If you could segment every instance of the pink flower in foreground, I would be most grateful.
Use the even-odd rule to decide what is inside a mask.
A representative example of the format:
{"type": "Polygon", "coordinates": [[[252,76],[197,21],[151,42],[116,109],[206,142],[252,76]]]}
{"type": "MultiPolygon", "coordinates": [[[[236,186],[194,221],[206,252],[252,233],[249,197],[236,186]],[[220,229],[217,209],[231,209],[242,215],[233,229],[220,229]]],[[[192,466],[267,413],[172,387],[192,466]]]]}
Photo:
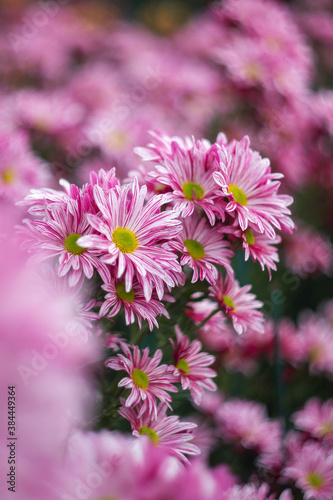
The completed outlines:
{"type": "Polygon", "coordinates": [[[215,298],[226,315],[230,317],[236,331],[240,334],[247,330],[249,328],[260,331],[264,331],[264,318],[262,313],[256,310],[263,305],[261,301],[255,300],[256,296],[252,293],[248,293],[252,287],[250,284],[240,288],[238,281],[227,276],[225,279],[221,275],[215,286],[210,287],[210,296],[215,298]]]}
{"type": "Polygon", "coordinates": [[[201,454],[199,448],[190,442],[193,438],[192,430],[197,426],[192,422],[180,422],[178,416],[166,416],[166,405],[161,403],[157,406],[156,417],[148,412],[143,412],[141,406],[138,415],[134,409],[125,404],[122,398],[123,407],[118,412],[131,423],[133,434],[138,437],[142,435],[146,436],[156,445],[167,449],[171,454],[176,456],[182,461],[187,462],[186,454],[195,455],[201,454]]]}
{"type": "Polygon", "coordinates": [[[280,446],[281,440],[281,431],[280,424],[276,421],[271,420],[267,418],[265,407],[261,404],[251,401],[236,399],[223,402],[216,415],[216,419],[219,429],[221,438],[227,442],[238,443],[246,448],[255,450],[259,453],[269,453],[275,450],[280,446]]]}
{"type": "Polygon", "coordinates": [[[83,247],[98,250],[102,255],[101,260],[106,263],[117,266],[117,278],[124,276],[125,286],[125,291],[130,292],[135,274],[143,289],[146,300],[150,299],[154,287],[161,300],[164,293],[164,283],[169,287],[173,287],[184,279],[175,254],[163,248],[164,242],[175,237],[181,229],[181,224],[177,217],[177,212],[168,210],[161,212],[160,207],[168,200],[163,196],[154,196],[144,205],[146,194],[146,187],[139,188],[137,180],[132,183],[121,189],[117,186],[107,192],[96,184],[94,188],[94,199],[100,211],[99,215],[88,214],[88,220],[92,226],[99,234],[90,234],[79,239],[78,244],[83,247]]]}
{"type": "Polygon", "coordinates": [[[326,442],[333,443],[333,399],[330,399],[324,402],[317,398],[311,398],[302,409],[293,414],[292,419],[297,428],[307,432],[314,437],[318,439],[324,439],[326,442]]]}
{"type": "Polygon", "coordinates": [[[191,216],[196,206],[204,210],[212,226],[215,221],[215,214],[220,213],[221,209],[217,194],[218,190],[213,178],[213,173],[219,169],[219,144],[211,144],[206,140],[196,140],[187,137],[184,141],[177,137],[168,137],[154,133],[155,143],[149,144],[147,148],[136,148],[135,151],[145,160],[155,160],[155,171],[150,172],[146,179],[151,178],[163,185],[171,187],[170,199],[174,204],[175,210],[179,211],[183,218],[191,216]]]}
{"type": "Polygon", "coordinates": [[[121,347],[126,356],[119,354],[115,357],[106,360],[105,365],[114,370],[119,370],[126,371],[129,376],[124,378],[119,382],[118,386],[131,389],[131,393],[128,397],[125,404],[126,407],[137,406],[142,400],[142,405],[139,413],[140,417],[145,411],[154,416],[157,414],[156,399],[157,398],[171,408],[169,403],[173,400],[168,392],[177,392],[178,390],[172,383],[176,382],[176,378],[171,373],[168,365],[159,365],[162,357],[162,352],[159,348],[154,354],[153,357],[149,357],[149,347],[145,348],[141,353],[137,345],[132,346],[122,342],[120,342],[121,347]]]}
{"type": "Polygon", "coordinates": [[[275,238],[275,228],[284,231],[291,233],[294,225],[289,216],[290,211],[287,207],[294,201],[290,196],[277,194],[280,183],[276,180],[284,176],[278,173],[272,173],[268,159],[262,159],[258,152],[251,150],[249,138],[245,136],[240,142],[234,140],[228,145],[220,150],[220,171],[213,174],[215,181],[222,189],[222,196],[228,198],[228,202],[225,208],[226,212],[235,216],[241,229],[245,232],[250,224],[260,232],[268,235],[271,239],[275,238]]]}
{"type": "Polygon", "coordinates": [[[333,497],[333,455],[332,451],[326,449],[320,444],[313,441],[308,441],[303,446],[298,454],[293,458],[292,464],[287,467],[284,471],[285,475],[295,480],[298,487],[302,489],[305,499],[314,500],[331,500],[333,497]]]}
{"type": "Polygon", "coordinates": [[[168,243],[168,247],[183,253],[180,262],[181,265],[187,265],[193,270],[193,274],[191,282],[194,283],[200,278],[202,282],[205,278],[211,285],[215,283],[218,277],[218,269],[212,264],[217,264],[223,266],[231,276],[233,272],[230,262],[233,252],[229,243],[225,241],[215,228],[211,228],[204,217],[201,217],[194,213],[191,217],[184,219],[182,232],[172,241],[168,243]]]}
{"type": "Polygon", "coordinates": [[[127,325],[134,323],[136,315],[140,328],[142,325],[142,319],[146,319],[148,322],[150,330],[152,330],[154,325],[158,328],[156,317],[160,315],[163,315],[169,318],[169,314],[162,303],[152,297],[149,301],[146,300],[142,289],[138,282],[134,279],[132,288],[128,293],[125,289],[125,281],[119,280],[110,278],[112,279],[103,285],[101,288],[107,292],[100,310],[100,316],[111,318],[117,315],[122,308],[124,308],[125,316],[125,321],[127,325]]]}
{"type": "Polygon", "coordinates": [[[170,341],[173,347],[173,351],[175,367],[174,374],[181,383],[184,390],[189,389],[194,402],[199,405],[205,388],[214,392],[217,388],[216,385],[211,379],[217,375],[215,371],[208,367],[215,361],[215,357],[204,352],[200,352],[202,347],[201,341],[197,340],[190,342],[189,338],[182,333],[177,324],[175,327],[177,342],[177,346],[172,338],[170,341]]]}

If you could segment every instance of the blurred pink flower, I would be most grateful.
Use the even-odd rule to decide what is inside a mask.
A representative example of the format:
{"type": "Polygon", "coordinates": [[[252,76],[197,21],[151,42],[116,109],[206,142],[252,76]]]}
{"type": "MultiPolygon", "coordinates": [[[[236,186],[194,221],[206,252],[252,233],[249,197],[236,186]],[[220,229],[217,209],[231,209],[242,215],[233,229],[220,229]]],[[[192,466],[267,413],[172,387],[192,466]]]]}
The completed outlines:
{"type": "Polygon", "coordinates": [[[292,415],[292,420],[297,428],[308,433],[315,438],[322,440],[332,445],[333,441],[333,398],[323,402],[318,398],[314,397],[307,401],[303,409],[296,412],[292,415]]]}
{"type": "Polygon", "coordinates": [[[333,495],[333,456],[332,451],[324,448],[322,444],[313,441],[309,441],[304,444],[299,453],[295,455],[291,463],[284,470],[285,475],[295,480],[298,487],[302,489],[305,499],[326,500],[330,500],[333,495]]]}
{"type": "Polygon", "coordinates": [[[224,441],[242,445],[245,448],[252,449],[259,453],[268,453],[273,451],[279,447],[281,442],[281,429],[280,424],[276,421],[268,419],[264,405],[255,402],[237,399],[224,402],[220,407],[216,415],[216,420],[219,431],[219,435],[224,441]]]}
{"type": "Polygon", "coordinates": [[[332,273],[333,265],[333,248],[327,237],[312,229],[308,228],[298,228],[292,236],[287,236],[285,239],[284,255],[287,267],[294,273],[304,279],[317,272],[328,274],[332,273]]]}
{"type": "Polygon", "coordinates": [[[15,131],[10,134],[0,135],[0,196],[15,202],[27,194],[31,188],[40,186],[47,182],[49,174],[47,171],[47,165],[33,153],[28,141],[28,137],[25,133],[15,131]]]}

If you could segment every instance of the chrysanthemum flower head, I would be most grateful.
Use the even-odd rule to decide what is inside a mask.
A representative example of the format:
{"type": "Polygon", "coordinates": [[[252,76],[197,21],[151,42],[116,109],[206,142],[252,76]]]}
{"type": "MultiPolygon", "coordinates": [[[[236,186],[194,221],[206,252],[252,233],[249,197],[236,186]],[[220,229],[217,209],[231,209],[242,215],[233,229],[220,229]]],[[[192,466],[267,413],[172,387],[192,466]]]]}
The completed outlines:
{"type": "Polygon", "coordinates": [[[204,389],[212,391],[216,390],[216,385],[211,379],[216,376],[216,372],[209,367],[215,361],[215,357],[204,352],[201,352],[202,345],[200,341],[196,340],[190,342],[190,339],[181,332],[180,328],[176,324],[175,331],[176,331],[177,345],[170,339],[174,352],[174,359],[175,367],[174,374],[180,381],[184,390],[189,389],[192,397],[196,404],[200,404],[204,389]]]}
{"type": "Polygon", "coordinates": [[[281,238],[278,234],[273,238],[268,237],[265,233],[262,233],[249,226],[246,231],[241,232],[242,244],[245,251],[245,262],[251,257],[254,262],[259,261],[262,271],[266,267],[268,271],[270,280],[271,278],[271,270],[277,270],[276,262],[279,262],[279,258],[278,251],[275,245],[279,244],[281,242],[281,238]]]}
{"type": "Polygon", "coordinates": [[[333,398],[323,402],[318,398],[312,398],[305,404],[304,408],[293,414],[292,418],[297,428],[307,432],[315,438],[326,441],[331,444],[333,443],[333,398]]]}
{"type": "Polygon", "coordinates": [[[167,364],[160,365],[163,352],[159,349],[154,353],[153,357],[149,357],[149,348],[145,348],[142,353],[137,345],[132,346],[120,341],[121,347],[125,355],[119,354],[115,357],[109,359],[105,361],[106,366],[114,370],[119,370],[126,371],[129,376],[124,378],[119,382],[118,386],[131,389],[131,393],[127,399],[125,405],[126,407],[135,406],[142,402],[142,404],[139,415],[146,412],[155,416],[157,411],[156,398],[171,408],[169,404],[172,400],[169,392],[177,392],[177,388],[172,384],[177,381],[175,376],[173,376],[167,364]]]}
{"type": "Polygon", "coordinates": [[[95,268],[106,282],[111,275],[107,266],[99,259],[100,251],[95,249],[87,249],[79,245],[78,241],[81,237],[95,232],[88,221],[87,214],[91,205],[89,198],[85,195],[74,185],[65,185],[67,192],[35,191],[22,202],[31,205],[30,212],[40,214],[39,219],[31,220],[26,219],[23,234],[23,246],[30,252],[34,252],[34,260],[43,260],[58,257],[58,266],[59,276],[69,275],[69,284],[73,286],[83,282],[85,275],[88,279],[92,278],[95,268]]]}
{"type": "Polygon", "coordinates": [[[330,500],[333,496],[333,454],[331,450],[325,448],[322,444],[312,441],[306,441],[298,454],[293,457],[292,462],[284,471],[285,475],[292,478],[296,481],[296,485],[303,490],[305,499],[326,500],[330,500]]]}
{"type": "Polygon", "coordinates": [[[230,261],[233,255],[233,252],[230,245],[217,231],[215,227],[213,228],[209,225],[205,217],[200,217],[196,212],[190,217],[184,219],[182,232],[172,241],[168,242],[168,246],[183,253],[180,262],[182,266],[187,265],[193,270],[193,274],[191,282],[195,283],[198,279],[202,280],[206,279],[211,285],[215,284],[218,277],[218,269],[212,264],[217,264],[224,267],[231,276],[233,272],[230,261]]]}
{"type": "Polygon", "coordinates": [[[256,296],[251,293],[247,293],[252,289],[251,284],[240,288],[238,280],[229,277],[228,275],[224,280],[221,274],[215,286],[210,287],[210,296],[214,297],[218,302],[221,308],[227,316],[229,316],[236,331],[241,334],[249,328],[256,330],[263,331],[264,329],[264,319],[263,314],[259,311],[257,309],[263,306],[262,302],[256,300],[256,296]]]}
{"type": "Polygon", "coordinates": [[[221,214],[221,203],[218,198],[217,194],[219,190],[214,182],[213,173],[219,169],[219,156],[218,151],[221,146],[217,143],[212,145],[206,140],[197,140],[188,138],[184,141],[179,138],[172,138],[157,135],[159,143],[149,144],[147,149],[141,148],[136,149],[137,153],[141,155],[144,160],[158,160],[154,170],[147,175],[163,185],[170,186],[172,191],[169,198],[174,204],[175,210],[179,211],[184,218],[191,216],[196,206],[204,211],[212,225],[214,225],[216,213],[221,214]]]}
{"type": "Polygon", "coordinates": [[[251,150],[249,137],[245,136],[240,142],[233,140],[227,146],[220,149],[220,171],[212,173],[215,181],[221,188],[221,195],[229,200],[225,207],[226,212],[235,216],[241,230],[246,231],[250,224],[260,232],[265,234],[272,239],[276,237],[275,229],[291,232],[294,226],[289,216],[290,211],[287,207],[292,203],[293,199],[287,195],[281,195],[277,193],[280,183],[276,180],[281,178],[283,174],[272,173],[268,159],[262,159],[258,152],[251,150]]]}
{"type": "Polygon", "coordinates": [[[281,442],[281,430],[279,422],[268,419],[264,405],[250,401],[235,399],[224,402],[220,407],[216,415],[216,420],[219,427],[222,438],[228,442],[238,443],[246,448],[254,450],[259,453],[270,453],[279,447],[281,442]]]}
{"type": "Polygon", "coordinates": [[[183,275],[176,254],[163,248],[165,241],[174,238],[182,228],[176,211],[166,210],[161,212],[160,208],[166,201],[164,196],[154,196],[144,205],[146,193],[146,187],[139,188],[137,180],[134,180],[132,184],[128,184],[122,189],[117,186],[107,192],[99,186],[94,186],[94,199],[100,211],[98,215],[88,215],[88,220],[92,226],[99,234],[82,237],[78,242],[80,246],[97,250],[101,252],[101,260],[106,263],[117,266],[117,278],[124,276],[125,290],[128,294],[132,288],[134,274],[138,280],[144,291],[145,298],[149,300],[155,287],[160,300],[164,295],[164,283],[171,288],[183,280],[183,275]]]}
{"type": "Polygon", "coordinates": [[[111,276],[111,280],[101,286],[107,292],[100,310],[100,316],[111,318],[117,315],[123,307],[125,314],[125,321],[127,325],[132,324],[135,320],[135,316],[137,317],[140,329],[142,325],[142,319],[147,319],[151,331],[155,325],[158,328],[156,317],[160,315],[164,315],[169,319],[169,315],[162,302],[160,302],[152,296],[148,302],[145,298],[142,288],[134,277],[132,289],[128,293],[125,288],[125,282],[120,279],[116,279],[111,276]]]}
{"type": "Polygon", "coordinates": [[[0,134],[0,196],[13,201],[18,201],[21,197],[26,195],[32,187],[37,187],[46,182],[47,176],[46,165],[31,151],[28,140],[28,136],[21,132],[16,131],[10,134],[0,134]]]}
{"type": "Polygon", "coordinates": [[[179,417],[174,415],[170,416],[166,415],[167,406],[161,402],[157,407],[156,415],[153,415],[146,411],[142,411],[142,406],[138,413],[133,408],[129,407],[121,397],[123,406],[118,412],[131,423],[133,434],[138,437],[145,435],[154,445],[163,447],[182,461],[187,463],[186,455],[196,455],[200,454],[199,448],[190,442],[193,438],[192,430],[196,428],[196,424],[192,422],[183,422],[179,421],[179,417]]]}

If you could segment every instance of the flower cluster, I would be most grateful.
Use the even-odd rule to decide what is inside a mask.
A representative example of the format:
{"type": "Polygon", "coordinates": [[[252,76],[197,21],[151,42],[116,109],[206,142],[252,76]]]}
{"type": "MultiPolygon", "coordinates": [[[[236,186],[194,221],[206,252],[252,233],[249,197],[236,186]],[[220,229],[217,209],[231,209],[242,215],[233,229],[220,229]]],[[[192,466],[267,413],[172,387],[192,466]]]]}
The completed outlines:
{"type": "MultiPolygon", "coordinates": [[[[329,0],[306,0],[290,4],[281,0],[219,0],[191,17],[191,2],[141,1],[135,12],[140,24],[121,19],[123,6],[98,0],[2,2],[0,9],[1,98],[0,115],[0,329],[0,361],[2,380],[16,388],[23,414],[20,424],[20,481],[18,495],[26,500],[166,500],[172,498],[186,500],[331,500],[333,496],[333,303],[331,295],[333,206],[332,197],[333,92],[328,88],[332,80],[333,8],[329,0]]],[[[12,472],[8,489],[16,490],[12,472]]]]}

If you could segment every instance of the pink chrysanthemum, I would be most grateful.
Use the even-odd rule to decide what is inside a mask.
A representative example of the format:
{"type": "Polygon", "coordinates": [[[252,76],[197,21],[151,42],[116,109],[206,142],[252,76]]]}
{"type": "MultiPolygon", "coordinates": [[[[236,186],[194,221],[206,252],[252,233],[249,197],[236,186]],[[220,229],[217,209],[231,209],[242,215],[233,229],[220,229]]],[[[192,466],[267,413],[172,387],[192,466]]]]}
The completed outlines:
{"type": "Polygon", "coordinates": [[[273,238],[269,238],[268,236],[248,227],[246,231],[242,233],[242,245],[245,251],[245,262],[251,257],[254,262],[259,261],[262,271],[266,267],[268,271],[270,280],[271,278],[271,270],[276,270],[276,262],[279,262],[279,257],[277,248],[274,245],[281,243],[281,238],[278,234],[273,238]]]}
{"type": "Polygon", "coordinates": [[[238,281],[227,276],[225,279],[221,275],[215,286],[210,287],[210,296],[214,297],[218,302],[221,308],[231,319],[234,327],[237,332],[241,334],[249,328],[260,331],[264,331],[264,319],[263,314],[256,309],[262,307],[263,303],[257,300],[255,295],[251,293],[247,293],[252,289],[251,285],[240,287],[238,281]]]}
{"type": "Polygon", "coordinates": [[[28,140],[28,136],[21,132],[13,132],[12,134],[0,135],[0,197],[4,197],[12,201],[17,201],[28,193],[30,188],[38,186],[47,181],[46,167],[40,159],[34,155],[30,148],[28,140]]]}
{"type": "Polygon", "coordinates": [[[205,388],[211,391],[216,391],[216,385],[211,379],[217,375],[215,371],[208,367],[215,361],[215,357],[204,352],[201,352],[202,345],[199,340],[195,340],[190,343],[189,338],[182,333],[177,324],[175,327],[177,342],[177,346],[172,338],[170,341],[173,347],[173,351],[175,367],[174,374],[181,383],[184,390],[189,389],[194,402],[199,405],[205,388]]]}
{"type": "Polygon", "coordinates": [[[158,406],[156,416],[154,416],[148,412],[142,412],[142,407],[138,414],[134,409],[124,405],[124,400],[120,399],[124,406],[118,412],[130,422],[133,431],[133,435],[138,436],[145,435],[156,445],[167,449],[173,455],[174,455],[184,462],[188,461],[185,455],[196,455],[200,454],[199,448],[190,442],[193,438],[192,429],[196,428],[196,424],[192,422],[180,422],[178,416],[166,416],[166,405],[161,403],[158,406]]]}
{"type": "Polygon", "coordinates": [[[240,142],[233,140],[225,148],[221,147],[220,152],[220,171],[213,174],[215,181],[222,189],[222,196],[227,198],[228,202],[225,207],[226,212],[235,216],[242,230],[246,231],[250,224],[256,228],[259,232],[264,233],[271,238],[275,238],[275,228],[291,233],[294,225],[289,216],[290,211],[287,207],[294,201],[290,196],[277,194],[280,183],[276,180],[284,176],[278,173],[272,173],[268,159],[262,159],[258,152],[251,150],[249,138],[245,136],[240,142]]]}
{"type": "Polygon", "coordinates": [[[305,404],[304,408],[293,414],[292,418],[297,428],[307,432],[314,437],[318,439],[322,439],[329,443],[333,444],[333,398],[323,402],[317,398],[312,398],[305,404]]]}
{"type": "Polygon", "coordinates": [[[319,443],[312,441],[308,441],[303,446],[299,453],[294,456],[291,465],[284,470],[285,475],[295,480],[297,486],[303,490],[305,499],[312,500],[331,500],[333,497],[333,455],[332,451],[326,449],[319,443]]]}
{"type": "MultiPolygon", "coordinates": [[[[174,204],[175,210],[179,211],[184,218],[192,215],[196,205],[203,210],[213,226],[216,213],[221,213],[221,204],[218,198],[219,190],[214,182],[213,173],[219,170],[219,156],[218,152],[220,147],[218,143],[212,145],[208,140],[196,140],[187,137],[184,142],[181,138],[172,138],[154,133],[155,143],[149,144],[147,148],[136,148],[135,151],[145,160],[158,160],[154,171],[150,172],[147,178],[157,181],[162,185],[171,187],[170,199],[174,204]]],[[[217,141],[223,140],[220,136],[217,141]]]]}
{"type": "Polygon", "coordinates": [[[40,275],[36,277],[35,290],[34,289],[36,304],[37,302],[47,315],[50,303],[55,310],[59,309],[59,324],[55,320],[53,327],[61,332],[65,332],[69,338],[73,337],[78,337],[87,342],[89,337],[92,333],[92,321],[99,320],[99,315],[91,309],[98,305],[96,298],[86,301],[86,293],[83,292],[80,284],[70,287],[67,279],[63,277],[59,277],[57,266],[52,267],[48,264],[43,264],[40,275]]]}
{"type": "Polygon", "coordinates": [[[320,272],[330,275],[333,268],[333,249],[332,245],[324,235],[319,232],[306,227],[298,229],[293,235],[285,239],[284,255],[287,268],[305,280],[310,275],[320,272]]]}
{"type": "Polygon", "coordinates": [[[156,398],[171,408],[169,403],[173,400],[168,392],[177,392],[178,390],[172,383],[176,382],[176,377],[173,376],[168,365],[159,365],[162,357],[162,352],[159,348],[154,354],[153,357],[149,357],[149,348],[145,348],[141,353],[137,345],[132,346],[122,342],[120,344],[125,356],[119,353],[116,357],[106,360],[105,365],[114,370],[122,370],[127,372],[129,376],[124,378],[119,382],[118,386],[131,389],[131,393],[127,399],[125,405],[126,407],[135,406],[142,402],[142,405],[139,414],[140,415],[146,412],[155,416],[157,411],[156,402],[156,398]]]}
{"type": "Polygon", "coordinates": [[[191,217],[184,219],[182,232],[171,242],[168,243],[168,247],[183,253],[180,262],[181,265],[187,265],[193,270],[193,274],[191,282],[195,283],[199,278],[202,282],[205,278],[211,285],[215,284],[218,277],[218,269],[212,264],[217,264],[222,266],[227,270],[228,274],[233,274],[233,270],[231,266],[230,261],[233,255],[230,244],[224,240],[222,236],[216,231],[216,228],[211,228],[204,217],[201,217],[194,213],[191,217]]]}
{"type": "Polygon", "coordinates": [[[326,372],[329,374],[333,374],[333,343],[332,326],[324,317],[311,313],[305,313],[301,318],[297,335],[302,347],[303,357],[309,361],[310,372],[315,373],[326,372]]]}
{"type": "Polygon", "coordinates": [[[246,448],[254,450],[259,453],[270,453],[279,447],[281,443],[281,430],[279,422],[268,419],[264,406],[258,403],[251,401],[237,399],[223,402],[216,415],[216,420],[219,427],[221,437],[227,442],[238,443],[246,448]]]}
{"type": "MultiPolygon", "coordinates": [[[[76,241],[82,236],[90,234],[94,231],[87,219],[85,200],[77,189],[74,199],[70,196],[65,196],[61,202],[62,192],[59,196],[59,201],[48,203],[47,194],[43,200],[44,208],[44,215],[43,220],[25,220],[26,230],[23,244],[28,251],[34,253],[34,259],[43,260],[58,257],[58,265],[59,276],[64,276],[69,273],[69,286],[75,286],[78,282],[82,283],[85,275],[89,280],[96,269],[105,281],[109,279],[110,273],[107,267],[99,258],[99,250],[82,248],[76,241]]],[[[35,199],[38,208],[39,202],[35,199]]],[[[44,194],[40,193],[41,199],[44,194]]]]}
{"type": "Polygon", "coordinates": [[[101,288],[107,292],[100,310],[100,316],[111,318],[117,315],[122,308],[124,308],[125,316],[125,321],[127,325],[132,324],[135,320],[135,316],[137,317],[140,329],[142,325],[142,319],[147,319],[151,331],[155,325],[158,328],[156,317],[160,315],[164,315],[169,319],[169,315],[162,303],[152,297],[149,301],[146,300],[142,289],[137,280],[133,280],[133,285],[130,291],[126,293],[124,281],[110,278],[112,279],[103,285],[101,288]]]}
{"type": "Polygon", "coordinates": [[[144,205],[146,193],[146,187],[139,188],[137,180],[121,189],[117,186],[106,193],[100,186],[94,186],[94,199],[100,211],[99,215],[88,214],[88,219],[93,228],[101,234],[85,236],[78,241],[79,245],[85,248],[94,249],[102,253],[101,261],[117,266],[117,279],[124,275],[125,287],[125,292],[131,291],[134,274],[143,288],[146,300],[150,299],[153,289],[156,288],[158,296],[161,300],[164,293],[164,283],[171,288],[183,280],[183,275],[175,254],[163,248],[164,242],[175,237],[181,229],[181,224],[177,217],[177,212],[168,210],[161,212],[160,207],[168,200],[163,196],[154,196],[144,205]]]}
{"type": "MultiPolygon", "coordinates": [[[[221,497],[222,500],[273,500],[273,495],[269,495],[269,487],[266,483],[259,486],[252,484],[248,484],[243,486],[236,485],[224,492],[221,497]]],[[[290,496],[285,498],[284,500],[291,500],[290,496]]]]}

